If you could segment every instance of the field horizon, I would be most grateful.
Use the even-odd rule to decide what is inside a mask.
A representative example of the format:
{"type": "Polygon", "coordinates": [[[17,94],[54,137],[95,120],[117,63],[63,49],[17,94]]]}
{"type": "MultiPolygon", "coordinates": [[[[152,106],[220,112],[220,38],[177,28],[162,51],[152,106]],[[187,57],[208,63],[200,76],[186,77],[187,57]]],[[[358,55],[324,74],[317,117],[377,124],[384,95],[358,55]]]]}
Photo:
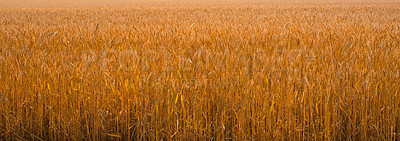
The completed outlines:
{"type": "Polygon", "coordinates": [[[399,4],[400,2],[399,0],[382,0],[378,1],[374,0],[328,0],[324,1],[316,0],[220,0],[216,1],[212,0],[204,0],[200,1],[196,0],[59,0],[55,1],[51,0],[4,0],[0,2],[0,8],[72,8],[105,7],[126,7],[149,6],[235,6],[276,5],[341,5],[360,5],[383,4],[399,4]]]}

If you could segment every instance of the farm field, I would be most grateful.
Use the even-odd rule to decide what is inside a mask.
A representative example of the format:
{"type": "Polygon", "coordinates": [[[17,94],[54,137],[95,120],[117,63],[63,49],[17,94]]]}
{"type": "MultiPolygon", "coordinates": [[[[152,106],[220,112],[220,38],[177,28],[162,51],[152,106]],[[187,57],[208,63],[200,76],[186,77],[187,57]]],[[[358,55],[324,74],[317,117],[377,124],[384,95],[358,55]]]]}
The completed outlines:
{"type": "Polygon", "coordinates": [[[123,7],[37,8],[0,8],[0,140],[400,140],[400,4],[285,5],[148,6],[123,7]]]}

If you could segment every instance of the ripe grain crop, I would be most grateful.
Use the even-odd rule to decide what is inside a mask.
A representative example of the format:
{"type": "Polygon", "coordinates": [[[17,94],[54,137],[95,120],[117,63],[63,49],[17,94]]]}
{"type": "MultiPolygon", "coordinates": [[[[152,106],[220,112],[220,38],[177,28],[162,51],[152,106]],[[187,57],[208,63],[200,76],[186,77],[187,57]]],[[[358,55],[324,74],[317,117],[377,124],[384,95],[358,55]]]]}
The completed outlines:
{"type": "Polygon", "coordinates": [[[400,5],[388,5],[319,5],[201,6],[148,6],[125,8],[50,8],[42,9],[28,8],[0,9],[0,140],[371,140],[400,140],[400,5]]]}

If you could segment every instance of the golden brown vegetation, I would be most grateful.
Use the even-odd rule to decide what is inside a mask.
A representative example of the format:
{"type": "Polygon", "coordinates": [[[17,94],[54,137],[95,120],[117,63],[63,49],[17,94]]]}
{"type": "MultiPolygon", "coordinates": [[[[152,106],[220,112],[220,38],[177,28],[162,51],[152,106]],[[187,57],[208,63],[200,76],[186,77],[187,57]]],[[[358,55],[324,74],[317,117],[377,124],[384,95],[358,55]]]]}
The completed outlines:
{"type": "Polygon", "coordinates": [[[37,9],[0,9],[0,140],[115,140],[172,140],[221,140],[225,139],[246,140],[369,140],[400,140],[400,5],[389,5],[287,6],[223,6],[205,7],[201,6],[116,8],[37,9]]]}

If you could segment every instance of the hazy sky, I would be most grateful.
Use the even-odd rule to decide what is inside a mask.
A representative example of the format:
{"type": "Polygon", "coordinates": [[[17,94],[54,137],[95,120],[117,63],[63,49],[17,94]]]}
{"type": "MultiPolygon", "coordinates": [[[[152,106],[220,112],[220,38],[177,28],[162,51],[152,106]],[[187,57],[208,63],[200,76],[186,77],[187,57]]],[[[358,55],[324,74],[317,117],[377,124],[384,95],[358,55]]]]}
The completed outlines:
{"type": "Polygon", "coordinates": [[[243,5],[266,4],[283,4],[281,3],[292,4],[294,3],[299,4],[322,4],[326,3],[330,4],[351,3],[361,4],[370,3],[400,3],[400,0],[0,0],[0,8],[27,7],[79,7],[96,6],[94,7],[103,6],[123,6],[146,5],[228,5],[232,4],[237,5],[243,5]]]}

